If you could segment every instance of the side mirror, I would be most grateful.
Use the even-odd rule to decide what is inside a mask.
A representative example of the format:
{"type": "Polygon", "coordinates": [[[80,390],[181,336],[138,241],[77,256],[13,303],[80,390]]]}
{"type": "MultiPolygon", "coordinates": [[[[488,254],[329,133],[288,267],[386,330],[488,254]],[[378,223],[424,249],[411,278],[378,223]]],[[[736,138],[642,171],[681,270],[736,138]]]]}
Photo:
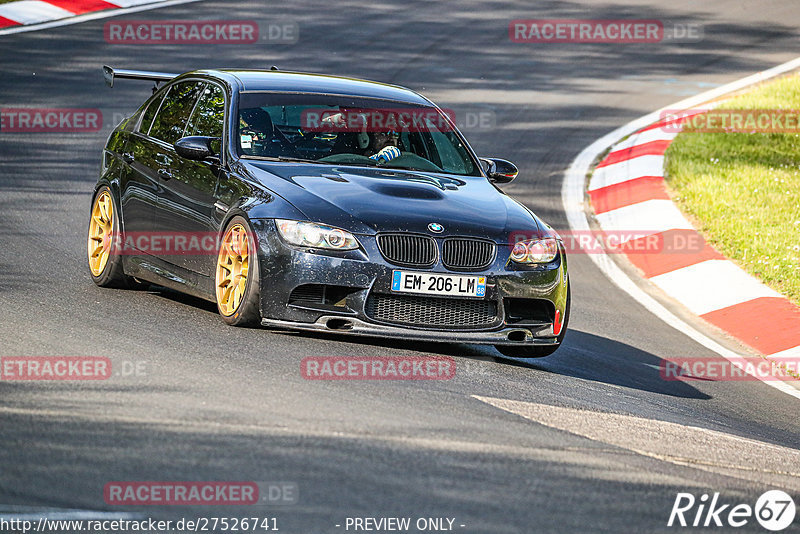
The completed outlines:
{"type": "Polygon", "coordinates": [[[217,138],[201,136],[188,136],[180,139],[173,145],[178,155],[185,159],[200,161],[208,159],[219,159],[214,157],[215,153],[211,147],[211,143],[217,138]]]}
{"type": "Polygon", "coordinates": [[[485,169],[487,177],[490,182],[500,184],[508,183],[514,180],[519,172],[517,167],[509,161],[496,158],[480,158],[480,160],[486,167],[485,169]]]}

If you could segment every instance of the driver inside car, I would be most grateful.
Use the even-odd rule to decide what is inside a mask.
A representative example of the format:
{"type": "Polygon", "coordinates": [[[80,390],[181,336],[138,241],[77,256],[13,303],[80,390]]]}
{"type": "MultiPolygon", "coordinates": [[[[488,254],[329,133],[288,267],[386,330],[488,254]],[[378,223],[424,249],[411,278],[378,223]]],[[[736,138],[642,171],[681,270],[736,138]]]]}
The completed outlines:
{"type": "MultiPolygon", "coordinates": [[[[378,162],[389,162],[402,154],[398,147],[399,137],[399,133],[395,131],[381,131],[371,134],[367,133],[367,116],[360,112],[357,116],[361,124],[361,128],[357,135],[357,143],[359,148],[365,152],[362,154],[378,162]]],[[[349,125],[344,113],[341,112],[323,117],[322,123],[334,130],[341,129],[347,129],[349,125]]]]}
{"type": "Polygon", "coordinates": [[[401,155],[400,149],[398,147],[399,134],[393,131],[391,132],[379,132],[374,134],[372,140],[371,151],[375,153],[367,157],[379,162],[388,162],[401,155]]]}

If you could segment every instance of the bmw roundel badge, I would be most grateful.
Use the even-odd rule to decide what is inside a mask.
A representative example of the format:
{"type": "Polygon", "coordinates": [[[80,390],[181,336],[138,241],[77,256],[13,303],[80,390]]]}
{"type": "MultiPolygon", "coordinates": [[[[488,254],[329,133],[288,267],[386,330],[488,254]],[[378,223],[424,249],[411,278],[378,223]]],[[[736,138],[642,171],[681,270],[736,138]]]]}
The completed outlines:
{"type": "Polygon", "coordinates": [[[433,222],[428,225],[428,228],[431,232],[436,233],[440,233],[444,231],[444,227],[441,224],[433,222]]]}

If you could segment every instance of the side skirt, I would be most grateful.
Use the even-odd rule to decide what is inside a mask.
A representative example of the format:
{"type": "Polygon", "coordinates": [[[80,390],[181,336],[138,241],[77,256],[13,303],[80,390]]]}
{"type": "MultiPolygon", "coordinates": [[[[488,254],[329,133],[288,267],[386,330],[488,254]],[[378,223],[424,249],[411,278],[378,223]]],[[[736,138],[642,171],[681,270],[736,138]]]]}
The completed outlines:
{"type": "Polygon", "coordinates": [[[142,254],[144,255],[134,255],[123,258],[123,268],[125,273],[130,276],[212,302],[216,302],[214,283],[212,278],[193,272],[167,262],[156,257],[142,254]]]}

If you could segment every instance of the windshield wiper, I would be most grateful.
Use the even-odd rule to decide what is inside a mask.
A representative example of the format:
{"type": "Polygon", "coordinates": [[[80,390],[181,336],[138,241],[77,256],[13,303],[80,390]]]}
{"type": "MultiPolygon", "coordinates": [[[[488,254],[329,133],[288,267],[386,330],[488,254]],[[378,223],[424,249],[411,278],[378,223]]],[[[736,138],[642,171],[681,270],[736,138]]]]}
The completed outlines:
{"type": "Polygon", "coordinates": [[[373,167],[377,167],[377,162],[370,163],[368,162],[320,162],[328,165],[349,166],[373,167]]]}
{"type": "Polygon", "coordinates": [[[296,162],[303,163],[312,163],[322,165],[366,167],[383,167],[373,160],[354,162],[343,162],[341,161],[333,162],[283,156],[243,156],[244,158],[251,159],[256,159],[266,161],[296,162]]]}
{"type": "Polygon", "coordinates": [[[445,173],[445,171],[437,167],[435,169],[418,167],[411,165],[391,165],[390,162],[379,167],[383,168],[388,169],[409,170],[421,172],[445,173]]]}
{"type": "Polygon", "coordinates": [[[274,161],[292,162],[315,163],[319,163],[315,160],[306,159],[300,158],[296,158],[281,156],[277,157],[273,156],[242,155],[241,158],[246,159],[264,161],[274,161]]]}
{"type": "Polygon", "coordinates": [[[276,159],[280,161],[289,162],[294,162],[315,163],[319,163],[315,160],[289,157],[282,156],[278,156],[276,159]]]}

